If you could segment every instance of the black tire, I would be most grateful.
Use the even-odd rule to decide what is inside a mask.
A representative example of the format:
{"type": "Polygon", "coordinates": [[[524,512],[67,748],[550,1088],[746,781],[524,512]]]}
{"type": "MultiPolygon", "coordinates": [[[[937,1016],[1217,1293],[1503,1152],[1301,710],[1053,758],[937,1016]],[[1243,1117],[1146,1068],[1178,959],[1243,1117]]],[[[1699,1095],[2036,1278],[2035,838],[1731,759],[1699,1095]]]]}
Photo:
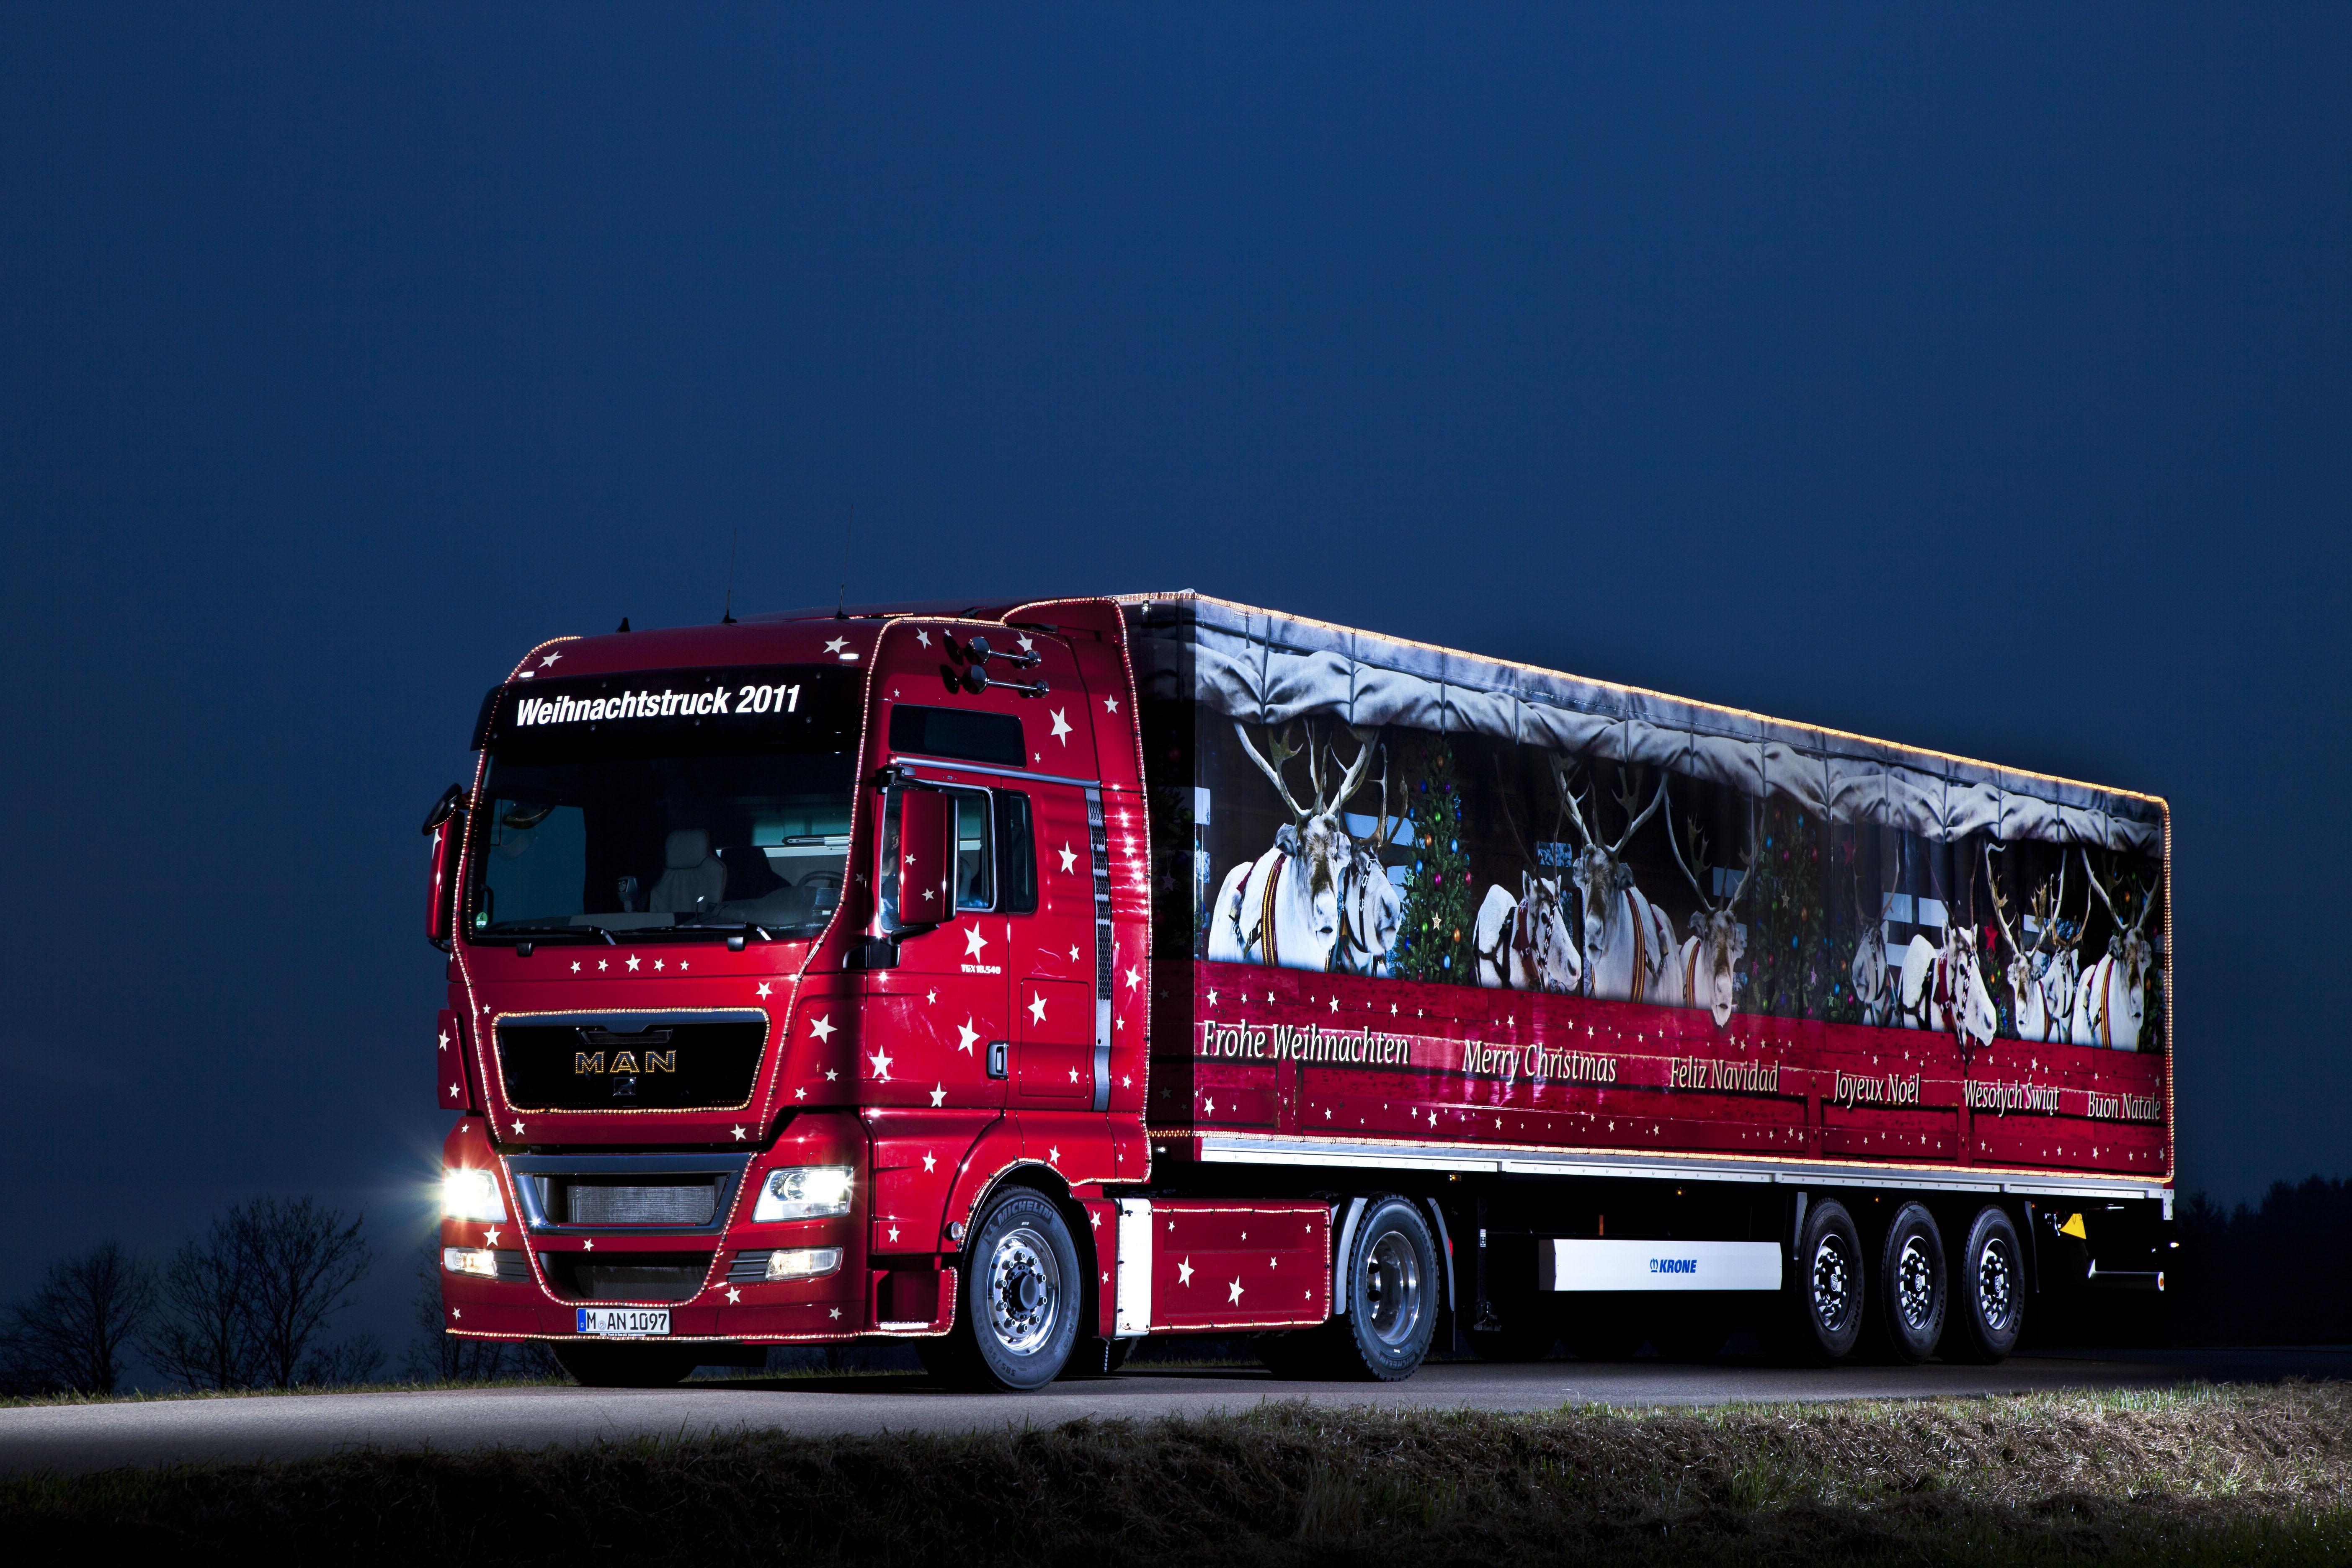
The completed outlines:
{"type": "Polygon", "coordinates": [[[1011,1188],[993,1198],[974,1227],[959,1272],[957,1321],[944,1338],[918,1342],[919,1356],[931,1374],[954,1384],[991,1391],[1028,1392],[1044,1387],[1061,1374],[1078,1342],[1085,1276],[1068,1227],[1057,1205],[1043,1194],[1028,1188],[1011,1188]]]}
{"type": "Polygon", "coordinates": [[[696,1350],[672,1345],[565,1342],[551,1346],[557,1363],[580,1385],[588,1387],[651,1388],[676,1386],[685,1381],[698,1365],[696,1350]]]}
{"type": "Polygon", "coordinates": [[[2026,1302],[2022,1248],[2013,1223],[1999,1206],[1986,1205],[1974,1217],[1951,1266],[1953,1310],[1945,1345],[1946,1359],[1989,1364],[2003,1361],[2014,1349],[2023,1326],[2026,1302]]]}
{"type": "Polygon", "coordinates": [[[1364,1212],[1341,1275],[1349,1310],[1333,1326],[1335,1374],[1346,1379],[1392,1382],[1411,1376],[1428,1353],[1443,1303],[1439,1258],[1429,1224],[1417,1205],[1402,1196],[1389,1195],[1371,1200],[1364,1212]]]}
{"type": "Polygon", "coordinates": [[[1865,1269],[1858,1232],[1845,1206],[1834,1199],[1822,1199],[1808,1205],[1775,1339],[1775,1349],[1782,1358],[1803,1364],[1828,1365],[1853,1353],[1865,1321],[1865,1269]]]}
{"type": "Polygon", "coordinates": [[[1901,1364],[1916,1364],[1934,1354],[1942,1337],[1950,1295],[1950,1272],[1941,1234],[1927,1208],[1915,1201],[1904,1204],[1889,1223],[1880,1247],[1875,1280],[1877,1301],[1877,1340],[1889,1358],[1901,1364]]]}

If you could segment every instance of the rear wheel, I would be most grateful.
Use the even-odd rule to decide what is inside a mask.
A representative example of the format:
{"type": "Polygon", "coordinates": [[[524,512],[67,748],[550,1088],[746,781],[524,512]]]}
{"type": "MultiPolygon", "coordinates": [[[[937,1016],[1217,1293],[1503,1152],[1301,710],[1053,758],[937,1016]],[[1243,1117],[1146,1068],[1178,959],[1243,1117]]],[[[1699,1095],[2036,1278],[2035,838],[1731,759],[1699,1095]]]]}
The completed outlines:
{"type": "Polygon", "coordinates": [[[926,1369],[948,1382],[982,1389],[1026,1392],[1043,1387],[1061,1373],[1077,1343],[1084,1277],[1069,1231],[1057,1206],[1042,1193],[1016,1187],[993,1199],[974,1228],[960,1279],[957,1323],[949,1336],[918,1342],[926,1369]]]}
{"type": "Polygon", "coordinates": [[[1942,1336],[1949,1293],[1947,1258],[1939,1231],[1927,1207],[1915,1202],[1905,1204],[1890,1222],[1881,1249],[1878,1273],[1879,1328],[1888,1354],[1898,1363],[1914,1365],[1933,1354],[1942,1336]]]}
{"type": "Polygon", "coordinates": [[[1777,1345],[1786,1358],[1808,1364],[1829,1364],[1852,1354],[1864,1324],[1864,1271],[1858,1232],[1847,1209],[1833,1198],[1810,1204],[1800,1232],[1795,1269],[1787,1288],[1777,1345]]]}
{"type": "Polygon", "coordinates": [[[1998,1206],[1987,1205],[1975,1215],[1953,1261],[1955,1332],[1948,1337],[1947,1358],[1986,1363],[1999,1363],[2012,1352],[2019,1337],[2024,1318],[2024,1281],[2019,1237],[2009,1216],[1998,1206]]]}
{"type": "Polygon", "coordinates": [[[634,1387],[646,1388],[675,1386],[687,1379],[698,1364],[695,1350],[672,1345],[652,1344],[621,1344],[575,1342],[557,1343],[551,1347],[559,1365],[581,1385],[590,1387],[634,1387]]]}
{"type": "Polygon", "coordinates": [[[1397,1381],[1410,1376],[1427,1356],[1440,1307],[1439,1262],[1430,1226],[1416,1205],[1403,1197],[1391,1195],[1373,1200],[1364,1214],[1342,1276],[1349,1311],[1333,1328],[1339,1376],[1376,1381],[1397,1381]]]}

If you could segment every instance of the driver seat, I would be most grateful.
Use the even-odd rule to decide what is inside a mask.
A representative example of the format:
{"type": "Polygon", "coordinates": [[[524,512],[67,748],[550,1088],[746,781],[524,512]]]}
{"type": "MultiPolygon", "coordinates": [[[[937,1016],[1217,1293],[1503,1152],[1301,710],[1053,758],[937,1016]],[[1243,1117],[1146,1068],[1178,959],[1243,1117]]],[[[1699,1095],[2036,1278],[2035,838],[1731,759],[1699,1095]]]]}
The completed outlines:
{"type": "Polygon", "coordinates": [[[683,828],[669,832],[665,844],[665,871],[651,891],[648,901],[649,912],[678,914],[706,913],[716,909],[724,898],[728,872],[723,862],[711,852],[709,832],[699,828],[683,828]]]}

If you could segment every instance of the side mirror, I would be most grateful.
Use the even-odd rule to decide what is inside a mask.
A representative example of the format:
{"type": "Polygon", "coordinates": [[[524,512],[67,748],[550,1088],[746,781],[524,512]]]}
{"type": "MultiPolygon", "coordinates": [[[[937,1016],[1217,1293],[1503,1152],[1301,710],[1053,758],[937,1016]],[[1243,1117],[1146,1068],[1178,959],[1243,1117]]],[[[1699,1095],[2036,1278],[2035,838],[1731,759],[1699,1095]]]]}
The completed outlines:
{"type": "Polygon", "coordinates": [[[911,787],[898,793],[899,830],[897,846],[898,924],[903,927],[929,926],[953,921],[956,907],[954,880],[957,859],[957,804],[952,796],[936,790],[911,787]]]}
{"type": "Polygon", "coordinates": [[[432,944],[446,951],[451,943],[458,853],[466,801],[462,787],[453,784],[442,795],[425,819],[423,830],[431,839],[430,855],[431,883],[429,892],[427,938],[432,944]]]}

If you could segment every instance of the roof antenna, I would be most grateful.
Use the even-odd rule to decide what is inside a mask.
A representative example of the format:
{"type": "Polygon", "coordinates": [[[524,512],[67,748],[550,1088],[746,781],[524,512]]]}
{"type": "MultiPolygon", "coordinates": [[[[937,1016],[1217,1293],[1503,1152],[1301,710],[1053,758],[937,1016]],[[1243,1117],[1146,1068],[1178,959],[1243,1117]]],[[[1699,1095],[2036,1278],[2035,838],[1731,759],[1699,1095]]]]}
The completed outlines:
{"type": "Polygon", "coordinates": [[[736,540],[740,530],[730,530],[730,555],[725,602],[722,611],[722,624],[737,624],[731,614],[731,590],[736,552],[736,540]]]}
{"type": "Polygon", "coordinates": [[[845,529],[844,563],[835,616],[835,620],[845,620],[845,592],[846,577],[851,557],[851,542],[854,531],[855,504],[851,502],[845,529]]]}

